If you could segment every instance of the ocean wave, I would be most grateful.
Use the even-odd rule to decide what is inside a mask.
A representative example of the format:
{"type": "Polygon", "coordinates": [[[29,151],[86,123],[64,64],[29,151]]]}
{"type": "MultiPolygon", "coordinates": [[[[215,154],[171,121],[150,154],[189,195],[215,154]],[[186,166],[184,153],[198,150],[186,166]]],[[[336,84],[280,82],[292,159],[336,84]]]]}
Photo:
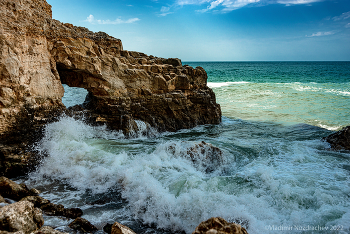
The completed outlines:
{"type": "Polygon", "coordinates": [[[246,84],[251,82],[242,81],[238,81],[236,82],[209,82],[207,83],[208,87],[212,88],[216,88],[225,86],[229,86],[235,84],[246,84]]]}

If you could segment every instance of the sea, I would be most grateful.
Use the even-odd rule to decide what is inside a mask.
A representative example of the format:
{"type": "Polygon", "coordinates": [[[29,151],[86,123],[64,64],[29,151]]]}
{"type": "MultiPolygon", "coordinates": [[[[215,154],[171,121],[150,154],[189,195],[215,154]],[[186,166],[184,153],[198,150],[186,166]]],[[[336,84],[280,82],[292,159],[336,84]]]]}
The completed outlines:
{"type": "MultiPolygon", "coordinates": [[[[103,126],[90,126],[84,120],[63,116],[59,120],[46,126],[43,139],[32,147],[45,155],[38,167],[25,178],[18,178],[17,182],[23,182],[42,191],[41,196],[55,203],[62,204],[67,208],[80,207],[84,213],[83,217],[100,229],[97,233],[103,233],[102,228],[108,223],[118,222],[130,227],[137,233],[192,233],[201,222],[213,217],[222,217],[228,221],[241,224],[250,234],[267,233],[350,233],[350,151],[333,151],[322,138],[350,124],[350,62],[182,62],[193,67],[202,66],[208,74],[208,86],[212,88],[221,107],[223,116],[221,124],[199,126],[174,132],[160,132],[141,121],[136,121],[140,130],[128,138],[122,132],[109,130],[103,126]],[[219,165],[210,160],[208,149],[196,152],[197,161],[191,160],[188,152],[203,141],[219,148],[223,158],[219,165]]],[[[65,91],[63,102],[67,107],[82,103],[87,93],[85,89],[73,88],[64,85],[65,91]]],[[[45,224],[62,231],[75,233],[67,227],[72,220],[59,217],[45,216],[45,224]]]]}

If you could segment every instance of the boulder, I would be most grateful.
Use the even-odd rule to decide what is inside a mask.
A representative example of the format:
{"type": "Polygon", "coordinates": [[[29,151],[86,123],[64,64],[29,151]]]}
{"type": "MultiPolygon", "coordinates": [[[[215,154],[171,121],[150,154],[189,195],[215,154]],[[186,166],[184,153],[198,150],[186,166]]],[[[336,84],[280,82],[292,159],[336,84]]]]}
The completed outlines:
{"type": "Polygon", "coordinates": [[[131,229],[128,227],[121,224],[117,222],[115,222],[112,227],[111,230],[111,234],[135,234],[135,232],[131,229]]]}
{"type": "Polygon", "coordinates": [[[350,126],[347,126],[341,130],[334,133],[324,138],[324,140],[330,144],[332,149],[337,150],[350,150],[350,126]]]}
{"type": "Polygon", "coordinates": [[[22,186],[5,177],[1,176],[3,177],[0,177],[0,195],[4,197],[12,199],[16,201],[18,201],[22,198],[32,195],[32,194],[29,189],[25,186],[22,185],[22,186]]]}
{"type": "Polygon", "coordinates": [[[53,227],[46,226],[44,226],[34,232],[32,233],[35,234],[67,234],[69,233],[61,232],[59,231],[52,228],[53,227]]]}
{"type": "Polygon", "coordinates": [[[23,198],[19,201],[28,201],[34,204],[34,206],[39,208],[45,205],[50,203],[50,201],[39,196],[28,196],[23,198]]]}
{"type": "Polygon", "coordinates": [[[222,150],[220,148],[216,147],[209,143],[203,141],[199,143],[189,142],[181,142],[183,143],[180,148],[175,144],[170,144],[167,148],[168,152],[172,154],[180,156],[188,159],[192,161],[193,165],[197,168],[206,172],[209,173],[213,171],[217,168],[224,164],[225,160],[222,150]]]}
{"type": "Polygon", "coordinates": [[[41,210],[37,208],[34,208],[34,206],[31,202],[25,201],[21,201],[5,206],[0,209],[0,230],[11,232],[16,232],[21,231],[26,234],[34,231],[40,228],[44,223],[44,221],[41,210]]]}
{"type": "Polygon", "coordinates": [[[69,224],[69,227],[73,229],[73,230],[80,231],[84,233],[97,231],[98,229],[87,220],[83,218],[77,217],[73,222],[69,224]]]}
{"type": "Polygon", "coordinates": [[[213,217],[199,224],[199,225],[192,234],[248,234],[248,233],[245,228],[241,227],[239,224],[226,222],[226,220],[220,217],[213,217]]]}

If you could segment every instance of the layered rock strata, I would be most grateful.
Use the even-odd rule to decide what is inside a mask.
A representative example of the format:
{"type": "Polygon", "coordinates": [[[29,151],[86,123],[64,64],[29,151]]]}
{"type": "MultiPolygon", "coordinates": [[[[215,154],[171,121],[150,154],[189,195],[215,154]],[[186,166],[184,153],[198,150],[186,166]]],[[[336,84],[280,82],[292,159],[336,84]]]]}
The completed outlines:
{"type": "Polygon", "coordinates": [[[40,137],[40,128],[46,123],[55,119],[65,108],[61,101],[64,94],[63,84],[87,89],[89,93],[85,113],[90,122],[104,124],[113,129],[121,129],[126,133],[132,128],[138,128],[134,120],[139,119],[162,131],[175,131],[182,128],[190,128],[200,124],[218,124],[221,120],[220,106],[216,103],[213,91],[207,87],[207,75],[203,68],[184,67],[179,59],[164,59],[137,52],[123,50],[122,42],[102,32],[94,33],[83,27],[78,27],[52,19],[51,6],[44,0],[0,0],[0,152],[0,166],[2,174],[14,176],[16,171],[26,172],[22,166],[28,164],[32,155],[22,149],[40,137]]]}

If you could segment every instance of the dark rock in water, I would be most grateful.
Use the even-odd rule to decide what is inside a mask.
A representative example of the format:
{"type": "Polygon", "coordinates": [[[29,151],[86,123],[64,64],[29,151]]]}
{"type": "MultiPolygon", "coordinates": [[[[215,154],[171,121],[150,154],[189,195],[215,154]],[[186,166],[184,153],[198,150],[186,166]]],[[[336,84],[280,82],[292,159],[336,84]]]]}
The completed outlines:
{"type": "Polygon", "coordinates": [[[111,234],[111,232],[113,224],[111,224],[108,223],[103,227],[103,231],[107,233],[107,234],[111,234]]]}
{"type": "Polygon", "coordinates": [[[337,150],[350,150],[350,126],[347,126],[341,130],[334,133],[328,136],[323,139],[324,140],[330,144],[332,149],[337,150]]]}
{"type": "Polygon", "coordinates": [[[28,196],[23,198],[19,201],[28,201],[33,203],[35,207],[38,207],[39,208],[45,205],[50,203],[50,201],[39,196],[28,196]]]}
{"type": "Polygon", "coordinates": [[[0,209],[0,230],[11,232],[17,232],[21,231],[26,234],[31,233],[41,227],[44,223],[44,221],[41,210],[37,208],[34,208],[34,206],[31,202],[25,201],[21,201],[5,206],[0,209]]]}
{"type": "Polygon", "coordinates": [[[248,233],[245,228],[241,227],[239,224],[226,222],[226,220],[220,217],[213,217],[199,224],[199,225],[192,234],[248,234],[248,233]]]}
{"type": "Polygon", "coordinates": [[[172,154],[178,154],[182,157],[190,159],[193,163],[196,168],[203,169],[207,174],[213,171],[217,168],[221,166],[225,161],[222,150],[220,148],[216,147],[209,143],[203,141],[199,143],[195,143],[189,142],[190,145],[186,148],[180,149],[174,144],[168,146],[167,150],[172,154]]]}
{"type": "Polygon", "coordinates": [[[83,215],[83,211],[79,208],[69,208],[65,209],[63,216],[67,218],[68,218],[74,219],[80,217],[83,215]]]}
{"type": "Polygon", "coordinates": [[[4,197],[12,199],[18,201],[23,198],[27,196],[31,196],[32,194],[29,189],[25,186],[18,185],[18,184],[7,178],[2,176],[1,178],[0,176],[0,195],[2,195],[4,197]]]}
{"type": "Polygon", "coordinates": [[[59,204],[47,203],[49,204],[44,204],[44,205],[40,207],[43,211],[46,214],[52,216],[63,216],[65,212],[65,209],[63,205],[59,204]]]}
{"type": "Polygon", "coordinates": [[[69,224],[69,227],[77,231],[82,231],[80,232],[87,233],[97,231],[98,229],[87,220],[83,218],[77,217],[73,222],[69,224]]]}

